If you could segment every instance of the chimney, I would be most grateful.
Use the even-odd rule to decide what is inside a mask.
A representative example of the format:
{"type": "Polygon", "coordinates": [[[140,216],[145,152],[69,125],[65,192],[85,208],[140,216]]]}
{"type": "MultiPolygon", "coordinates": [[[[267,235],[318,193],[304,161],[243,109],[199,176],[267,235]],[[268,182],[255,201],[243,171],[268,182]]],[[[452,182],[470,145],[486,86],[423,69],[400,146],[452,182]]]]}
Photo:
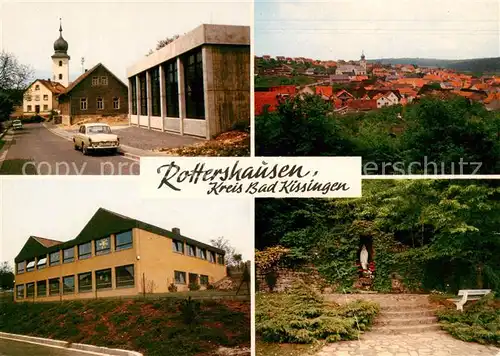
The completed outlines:
{"type": "Polygon", "coordinates": [[[172,232],[176,235],[180,235],[180,229],[176,227],[174,227],[173,229],[172,227],[172,232]]]}

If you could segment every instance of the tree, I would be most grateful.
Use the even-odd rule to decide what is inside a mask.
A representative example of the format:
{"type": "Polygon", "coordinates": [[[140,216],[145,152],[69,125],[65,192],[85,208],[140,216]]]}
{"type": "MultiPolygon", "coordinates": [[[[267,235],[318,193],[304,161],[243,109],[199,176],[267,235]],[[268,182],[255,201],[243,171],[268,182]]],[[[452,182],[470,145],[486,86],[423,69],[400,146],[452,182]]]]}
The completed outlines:
{"type": "Polygon", "coordinates": [[[211,245],[217,248],[225,251],[225,262],[227,266],[232,266],[241,264],[242,259],[242,255],[237,252],[230,244],[228,240],[221,236],[216,239],[211,239],[210,242],[211,245]]]}
{"type": "Polygon", "coordinates": [[[2,262],[0,265],[0,289],[7,290],[13,289],[15,277],[11,267],[9,266],[8,262],[2,262]]]}
{"type": "Polygon", "coordinates": [[[14,105],[22,103],[22,95],[19,94],[24,91],[32,77],[33,73],[32,69],[27,65],[21,64],[13,54],[3,51],[0,54],[0,121],[7,120],[14,109],[14,105]]]}
{"type": "Polygon", "coordinates": [[[26,86],[32,77],[33,71],[30,66],[26,65],[20,63],[16,57],[11,53],[3,51],[0,54],[0,90],[3,91],[20,90],[24,90],[26,86]]]}

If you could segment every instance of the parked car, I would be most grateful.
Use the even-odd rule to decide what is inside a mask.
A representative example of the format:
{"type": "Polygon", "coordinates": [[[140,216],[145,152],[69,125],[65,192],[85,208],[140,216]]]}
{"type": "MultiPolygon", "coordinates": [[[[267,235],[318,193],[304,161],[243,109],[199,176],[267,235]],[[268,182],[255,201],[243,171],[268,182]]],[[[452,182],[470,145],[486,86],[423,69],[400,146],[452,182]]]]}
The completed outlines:
{"type": "Polygon", "coordinates": [[[16,120],[13,121],[12,126],[14,130],[18,130],[23,128],[23,124],[22,124],[21,120],[16,119],[16,120]]]}
{"type": "Polygon", "coordinates": [[[117,152],[119,145],[119,139],[117,135],[113,134],[109,125],[100,123],[92,123],[90,124],[84,124],[80,126],[78,133],[73,136],[74,148],[77,150],[81,150],[84,155],[87,155],[91,151],[103,150],[117,152]]]}

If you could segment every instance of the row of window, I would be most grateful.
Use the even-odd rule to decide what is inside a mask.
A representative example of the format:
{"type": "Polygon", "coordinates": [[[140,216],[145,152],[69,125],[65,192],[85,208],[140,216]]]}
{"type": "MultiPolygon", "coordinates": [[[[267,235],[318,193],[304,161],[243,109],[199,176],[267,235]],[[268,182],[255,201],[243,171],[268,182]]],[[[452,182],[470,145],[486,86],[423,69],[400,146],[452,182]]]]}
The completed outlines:
{"type": "MultiPolygon", "coordinates": [[[[93,272],[88,272],[72,275],[34,282],[29,283],[16,286],[16,295],[17,299],[28,298],[32,298],[36,295],[38,297],[65,295],[77,293],[93,292],[93,276],[95,279],[95,290],[103,290],[112,288],[112,268],[107,269],[100,270],[93,272]],[[76,287],[75,281],[78,281],[78,286],[76,287]]],[[[116,288],[127,287],[133,287],[135,283],[134,265],[127,265],[125,266],[115,267],[115,284],[116,288]]]]}
{"type": "MultiPolygon", "coordinates": [[[[182,57],[184,64],[185,84],[185,94],[186,114],[188,118],[203,119],[205,118],[204,102],[202,53],[200,48],[197,52],[193,52],[182,57]]],[[[179,117],[178,67],[176,59],[163,63],[163,69],[165,86],[166,112],[166,117],[179,117]]],[[[137,116],[138,108],[141,115],[148,115],[147,98],[148,100],[147,80],[146,73],[142,73],[138,75],[138,89],[136,78],[132,78],[130,82],[132,98],[132,114],[137,116]],[[139,91],[139,108],[137,104],[137,95],[139,91]]],[[[151,101],[151,116],[161,116],[160,75],[160,66],[150,69],[151,91],[150,95],[151,101]]]]}
{"type": "MultiPolygon", "coordinates": [[[[43,101],[47,101],[49,100],[49,96],[47,95],[43,95],[43,101]]],[[[35,101],[40,101],[40,95],[35,95],[35,101]]],[[[32,101],[32,97],[30,96],[26,96],[26,100],[28,101],[32,101]]]]}
{"type": "MultiPolygon", "coordinates": [[[[47,265],[52,266],[59,265],[61,262],[61,255],[60,250],[49,254],[49,259],[47,262],[47,257],[39,258],[38,261],[34,258],[30,260],[17,263],[16,268],[18,274],[46,268],[47,265]]],[[[79,245],[77,246],[78,254],[78,260],[83,260],[92,257],[92,243],[95,243],[95,256],[107,254],[111,253],[111,237],[107,237],[103,238],[79,245]]],[[[132,231],[131,230],[115,235],[115,251],[117,251],[132,248],[133,244],[132,231]]],[[[71,263],[75,261],[75,251],[74,246],[66,249],[62,250],[62,263],[71,263]]]]}
{"type": "Polygon", "coordinates": [[[108,85],[108,78],[107,76],[103,76],[99,77],[98,76],[94,76],[93,78],[92,76],[92,86],[107,85],[108,85]]]}
{"type": "MultiPolygon", "coordinates": [[[[27,112],[32,112],[32,105],[27,105],[27,112]]],[[[48,111],[49,109],[48,110],[48,105],[43,105],[43,111],[48,111]]],[[[40,106],[38,105],[37,105],[38,107],[40,106]]]]}
{"type": "Polygon", "coordinates": [[[172,247],[174,252],[178,253],[185,254],[185,250],[187,251],[186,255],[188,256],[197,257],[202,259],[207,260],[212,263],[216,263],[224,265],[224,256],[220,254],[216,254],[216,253],[212,251],[208,251],[207,255],[207,250],[187,243],[185,244],[186,250],[183,242],[178,240],[172,240],[172,247]]]}
{"type": "Polygon", "coordinates": [[[190,284],[196,284],[203,285],[205,286],[209,284],[209,279],[207,275],[200,275],[192,273],[188,273],[181,271],[174,271],[174,276],[175,284],[187,284],[187,280],[190,284]],[[186,276],[188,276],[188,280],[186,278],[186,276]]]}
{"type": "MultiPolygon", "coordinates": [[[[96,104],[97,110],[104,110],[104,100],[101,96],[96,99],[96,104]]],[[[88,108],[88,102],[87,98],[81,98],[80,101],[80,110],[87,110],[88,108]]],[[[113,109],[118,110],[116,109],[120,109],[120,98],[116,97],[112,98],[113,104],[113,109]]]]}
{"type": "MultiPolygon", "coordinates": [[[[59,74],[58,77],[59,80],[62,80],[63,78],[63,74],[59,74]]],[[[53,80],[55,81],[56,80],[56,76],[54,74],[53,76],[53,80]]]]}

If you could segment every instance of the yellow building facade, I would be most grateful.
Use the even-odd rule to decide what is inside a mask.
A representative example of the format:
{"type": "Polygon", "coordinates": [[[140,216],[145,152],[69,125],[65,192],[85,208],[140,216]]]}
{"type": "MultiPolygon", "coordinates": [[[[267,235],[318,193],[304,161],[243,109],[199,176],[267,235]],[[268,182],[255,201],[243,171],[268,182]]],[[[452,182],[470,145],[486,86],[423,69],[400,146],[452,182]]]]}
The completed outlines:
{"type": "Polygon", "coordinates": [[[131,296],[147,293],[167,293],[174,290],[187,292],[190,284],[200,286],[201,290],[225,277],[224,251],[181,235],[179,230],[175,228],[170,231],[130,218],[100,208],[76,238],[66,242],[31,236],[16,258],[15,301],[51,301],[108,297],[131,296]]]}

